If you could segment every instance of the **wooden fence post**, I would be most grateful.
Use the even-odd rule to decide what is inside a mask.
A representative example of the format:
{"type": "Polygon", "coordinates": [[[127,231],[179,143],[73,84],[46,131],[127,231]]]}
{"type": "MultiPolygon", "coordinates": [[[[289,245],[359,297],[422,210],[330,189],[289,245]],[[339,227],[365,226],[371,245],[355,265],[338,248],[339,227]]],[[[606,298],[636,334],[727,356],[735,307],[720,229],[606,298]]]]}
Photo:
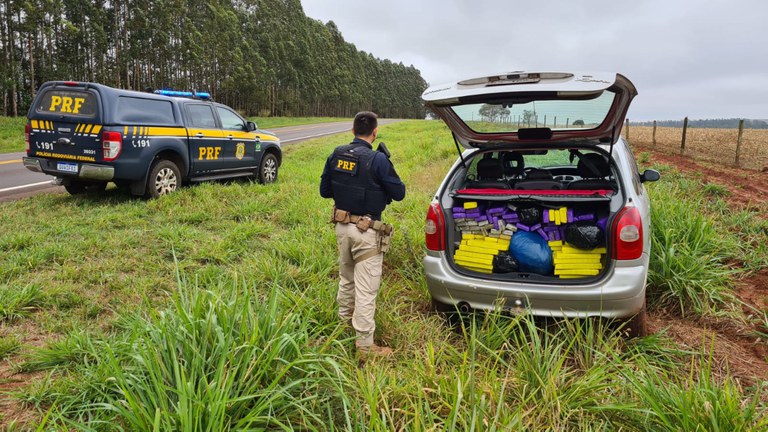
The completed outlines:
{"type": "Polygon", "coordinates": [[[657,123],[655,119],[653,122],[653,125],[652,142],[654,149],[656,146],[656,135],[657,123]]]}
{"type": "Polygon", "coordinates": [[[627,141],[629,142],[630,138],[629,133],[629,118],[627,118],[626,121],[626,129],[625,136],[627,141]]]}
{"type": "Polygon", "coordinates": [[[738,168],[740,165],[740,155],[742,140],[744,125],[744,119],[741,119],[739,122],[737,142],[735,161],[735,164],[738,168]]]}
{"type": "Polygon", "coordinates": [[[685,117],[684,119],[682,137],[680,155],[684,155],[686,140],[687,129],[688,123],[688,117],[685,117]]]}

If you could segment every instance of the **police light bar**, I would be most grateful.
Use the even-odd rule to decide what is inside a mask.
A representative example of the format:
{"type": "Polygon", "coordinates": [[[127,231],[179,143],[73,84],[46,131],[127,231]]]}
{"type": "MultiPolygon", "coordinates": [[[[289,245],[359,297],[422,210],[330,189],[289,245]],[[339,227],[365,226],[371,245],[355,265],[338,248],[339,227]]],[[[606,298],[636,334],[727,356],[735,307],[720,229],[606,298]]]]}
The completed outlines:
{"type": "Polygon", "coordinates": [[[173,97],[185,97],[201,99],[205,100],[210,99],[210,94],[206,92],[177,91],[173,90],[161,89],[163,90],[155,90],[154,93],[156,94],[173,97]]]}

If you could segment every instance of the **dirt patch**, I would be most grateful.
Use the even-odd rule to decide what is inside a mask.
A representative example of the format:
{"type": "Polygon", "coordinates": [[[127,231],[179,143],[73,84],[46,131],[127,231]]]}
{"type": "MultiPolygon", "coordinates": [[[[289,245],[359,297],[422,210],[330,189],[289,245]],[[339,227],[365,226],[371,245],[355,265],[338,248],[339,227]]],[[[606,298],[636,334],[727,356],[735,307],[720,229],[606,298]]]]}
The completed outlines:
{"type": "MultiPolygon", "coordinates": [[[[705,183],[712,183],[728,187],[729,195],[724,198],[736,209],[758,209],[762,210],[768,208],[768,172],[762,172],[731,167],[693,160],[682,156],[655,151],[643,146],[635,146],[637,150],[650,153],[652,162],[674,166],[683,173],[694,174],[705,183]]],[[[768,212],[762,212],[761,217],[768,218],[768,212]]]]}
{"type": "MultiPolygon", "coordinates": [[[[703,319],[684,318],[670,314],[666,311],[652,311],[649,315],[649,329],[654,332],[664,331],[682,347],[697,351],[712,352],[715,371],[722,377],[727,373],[736,378],[744,385],[752,385],[762,380],[768,380],[768,337],[759,336],[758,331],[768,333],[768,328],[763,328],[759,325],[703,319]]],[[[673,154],[658,152],[644,146],[635,146],[637,152],[648,152],[651,162],[673,166],[684,174],[699,179],[705,183],[717,184],[728,188],[729,194],[723,197],[729,207],[735,210],[758,210],[759,217],[768,218],[768,173],[725,166],[691,159],[673,154]]],[[[743,303],[742,310],[748,318],[759,318],[764,310],[768,313],[768,269],[763,269],[734,283],[734,294],[743,303]]]]}

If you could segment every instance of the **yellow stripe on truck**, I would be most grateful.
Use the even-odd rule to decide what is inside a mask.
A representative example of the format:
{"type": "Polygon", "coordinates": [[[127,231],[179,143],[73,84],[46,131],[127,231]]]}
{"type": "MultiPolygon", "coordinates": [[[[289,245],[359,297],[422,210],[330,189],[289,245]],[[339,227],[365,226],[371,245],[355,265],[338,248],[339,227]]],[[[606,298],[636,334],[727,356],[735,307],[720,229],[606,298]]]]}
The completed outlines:
{"type": "Polygon", "coordinates": [[[32,120],[30,121],[31,125],[31,128],[36,129],[38,128],[38,121],[36,120],[32,120]]]}
{"type": "Polygon", "coordinates": [[[102,127],[101,125],[94,125],[93,130],[92,128],[91,134],[97,134],[101,131],[102,127]]]}
{"type": "Polygon", "coordinates": [[[187,137],[187,131],[185,128],[165,127],[148,127],[146,133],[149,136],[178,136],[187,137]]]}

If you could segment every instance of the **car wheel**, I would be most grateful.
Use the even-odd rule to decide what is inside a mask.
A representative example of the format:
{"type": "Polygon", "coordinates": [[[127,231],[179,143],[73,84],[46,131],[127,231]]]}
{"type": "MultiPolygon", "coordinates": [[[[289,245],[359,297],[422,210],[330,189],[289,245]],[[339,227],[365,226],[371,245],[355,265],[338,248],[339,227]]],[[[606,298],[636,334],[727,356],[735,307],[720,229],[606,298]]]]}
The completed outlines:
{"type": "Polygon", "coordinates": [[[151,168],[147,186],[147,191],[146,195],[151,198],[157,198],[175,191],[178,189],[181,183],[181,176],[180,171],[176,164],[168,160],[161,159],[156,161],[151,168]]]}
{"type": "Polygon", "coordinates": [[[69,194],[74,195],[89,193],[95,194],[103,192],[106,188],[108,182],[89,182],[77,181],[73,180],[68,182],[69,183],[64,184],[65,189],[69,194]]]}
{"type": "Polygon", "coordinates": [[[431,309],[443,318],[448,326],[449,327],[455,330],[460,330],[462,326],[462,314],[458,311],[457,306],[443,303],[432,299],[431,302],[431,309]]]}
{"type": "Polygon", "coordinates": [[[258,181],[263,184],[273,183],[273,182],[277,181],[278,175],[278,163],[277,159],[274,154],[268,153],[263,156],[259,169],[258,174],[258,181]]]}
{"type": "Polygon", "coordinates": [[[647,313],[646,304],[644,303],[640,311],[635,315],[624,322],[623,330],[629,338],[645,337],[648,333],[647,328],[647,313]]]}

